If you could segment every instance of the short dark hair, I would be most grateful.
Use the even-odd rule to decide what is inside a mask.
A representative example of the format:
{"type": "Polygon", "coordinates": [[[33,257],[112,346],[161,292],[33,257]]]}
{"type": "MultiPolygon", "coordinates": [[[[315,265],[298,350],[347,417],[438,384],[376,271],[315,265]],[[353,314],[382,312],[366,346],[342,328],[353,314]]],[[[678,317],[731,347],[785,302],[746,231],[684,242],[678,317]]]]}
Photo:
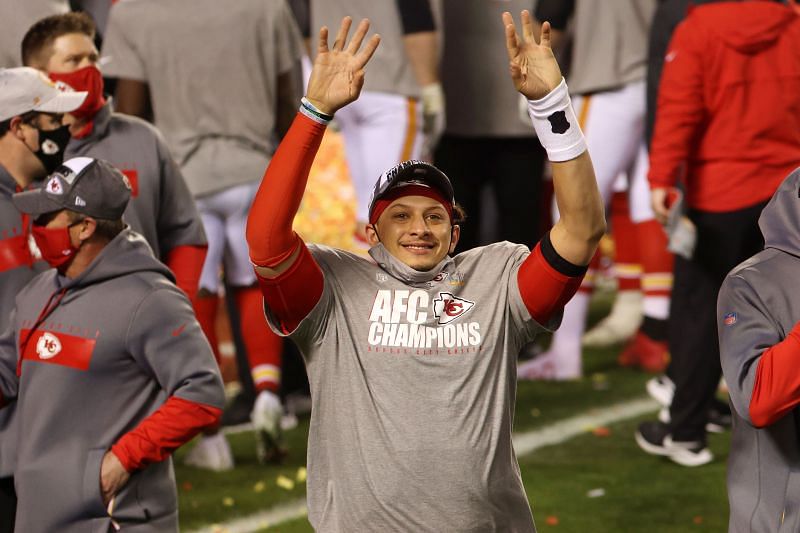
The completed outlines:
{"type": "MultiPolygon", "coordinates": [[[[94,234],[101,238],[109,241],[113,240],[116,236],[124,230],[126,225],[122,219],[106,219],[91,217],[96,222],[96,226],[94,234]]],[[[68,215],[70,219],[71,223],[77,223],[88,217],[84,214],[68,210],[68,215]]]]}
{"type": "MultiPolygon", "coordinates": [[[[0,122],[0,137],[3,137],[10,129],[12,120],[17,117],[12,117],[0,122]]],[[[30,123],[34,118],[40,114],[39,112],[35,111],[29,111],[19,116],[23,123],[30,123]]]]}
{"type": "Polygon", "coordinates": [[[49,16],[38,21],[26,32],[21,45],[21,54],[23,65],[43,68],[49,60],[52,53],[51,46],[56,39],[66,34],[77,33],[83,34],[94,40],[96,33],[96,26],[91,16],[83,12],[71,12],[67,13],[49,16]]]}
{"type": "Polygon", "coordinates": [[[459,203],[454,203],[453,207],[452,222],[453,225],[458,225],[462,224],[466,221],[467,217],[467,213],[465,209],[459,203]]]}

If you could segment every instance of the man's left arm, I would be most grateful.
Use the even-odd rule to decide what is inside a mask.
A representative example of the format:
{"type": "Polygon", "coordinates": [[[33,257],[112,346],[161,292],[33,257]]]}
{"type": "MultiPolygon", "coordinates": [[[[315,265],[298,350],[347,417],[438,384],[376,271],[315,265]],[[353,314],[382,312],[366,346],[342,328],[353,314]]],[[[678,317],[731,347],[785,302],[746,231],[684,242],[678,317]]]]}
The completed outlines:
{"type": "Polygon", "coordinates": [[[552,164],[555,195],[561,218],[519,269],[518,282],[523,300],[534,318],[542,325],[573,296],[605,230],[605,212],[584,138],[572,109],[567,88],[550,46],[550,24],[543,22],[539,42],[534,37],[535,25],[530,12],[522,11],[522,37],[517,33],[512,16],[504,12],[503,19],[506,26],[506,44],[510,62],[511,77],[517,90],[527,98],[532,122],[552,164]]]}
{"type": "Polygon", "coordinates": [[[445,109],[444,94],[439,77],[439,34],[429,0],[395,0],[401,22],[404,48],[416,80],[421,89],[425,140],[424,154],[430,156],[445,128],[445,109]]]}
{"type": "Polygon", "coordinates": [[[164,141],[159,137],[157,141],[157,155],[158,159],[160,195],[156,224],[159,238],[160,256],[176,277],[176,285],[184,291],[191,299],[196,295],[200,277],[207,250],[207,242],[202,222],[194,200],[186,184],[178,165],[173,159],[164,141]]]}
{"type": "Polygon", "coordinates": [[[128,350],[145,373],[152,376],[168,395],[167,401],[130,431],[119,438],[104,459],[101,471],[101,485],[107,502],[127,480],[129,474],[144,468],[149,464],[164,460],[176,449],[190,440],[202,430],[217,423],[221,415],[224,402],[224,391],[221,377],[210,347],[195,318],[188,299],[173,288],[156,289],[144,299],[134,315],[127,340],[128,350]]]}

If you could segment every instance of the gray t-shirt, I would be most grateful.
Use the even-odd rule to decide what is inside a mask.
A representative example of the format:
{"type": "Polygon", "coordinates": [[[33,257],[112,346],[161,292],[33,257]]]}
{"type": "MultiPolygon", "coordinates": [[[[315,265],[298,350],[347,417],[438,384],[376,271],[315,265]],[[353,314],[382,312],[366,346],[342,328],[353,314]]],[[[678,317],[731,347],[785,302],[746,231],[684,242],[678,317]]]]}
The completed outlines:
{"type": "Polygon", "coordinates": [[[0,0],[0,67],[9,68],[22,66],[21,51],[21,42],[28,29],[36,22],[42,18],[53,15],[67,13],[70,9],[69,2],[65,0],[0,0]]]}
{"type": "Polygon", "coordinates": [[[506,1],[486,0],[467,2],[460,0],[444,0],[444,52],[442,68],[442,81],[447,100],[447,118],[446,133],[456,135],[467,136],[514,137],[535,136],[532,124],[520,120],[518,110],[519,94],[509,79],[507,52],[504,45],[504,27],[501,21],[502,12],[508,11],[517,16],[524,9],[532,10],[536,0],[510,0],[506,1]]]}
{"type": "MultiPolygon", "coordinates": [[[[375,255],[380,265],[354,254],[321,246],[308,247],[324,273],[324,289],[319,303],[290,335],[302,352],[307,364],[313,403],[308,452],[308,516],[316,531],[333,532],[531,532],[535,529],[511,442],[516,386],[516,359],[521,347],[545,329],[531,318],[518,291],[517,270],[529,253],[527,247],[504,242],[463,252],[423,277],[387,254],[375,255]]],[[[267,308],[272,328],[280,334],[280,327],[267,308]]],[[[560,316],[546,326],[557,326],[560,316]]]]}
{"type": "Polygon", "coordinates": [[[143,81],[149,84],[157,127],[162,131],[193,195],[200,196],[260,179],[275,148],[274,135],[278,76],[294,69],[302,54],[302,42],[297,25],[285,0],[238,0],[234,3],[215,0],[130,0],[115,4],[111,11],[102,53],[109,60],[103,71],[106,76],[143,81]]]}
{"type": "Polygon", "coordinates": [[[649,30],[658,0],[576,0],[574,19],[574,32],[572,56],[568,83],[571,93],[578,94],[614,89],[646,78],[647,55],[649,30]]]}
{"type": "Polygon", "coordinates": [[[370,22],[369,34],[378,33],[381,37],[381,44],[369,62],[363,90],[401,95],[415,98],[419,97],[420,90],[404,48],[402,24],[395,0],[311,0],[311,30],[312,54],[316,54],[315,40],[320,27],[325,26],[329,27],[329,44],[332,45],[343,17],[349,15],[354,20],[353,27],[363,18],[368,18],[370,22]]]}

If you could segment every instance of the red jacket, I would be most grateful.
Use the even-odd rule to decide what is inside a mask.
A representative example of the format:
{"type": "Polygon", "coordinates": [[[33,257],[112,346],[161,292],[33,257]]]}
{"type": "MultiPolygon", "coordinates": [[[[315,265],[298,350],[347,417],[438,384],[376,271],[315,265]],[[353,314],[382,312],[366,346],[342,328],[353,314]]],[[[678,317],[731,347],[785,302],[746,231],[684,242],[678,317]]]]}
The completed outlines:
{"type": "Polygon", "coordinates": [[[666,56],[659,92],[654,135],[651,148],[649,180],[652,188],[673,186],[685,170],[688,206],[699,210],[717,212],[738,210],[769,199],[785,176],[800,165],[800,18],[787,5],[762,1],[707,3],[691,9],[687,17],[676,29],[666,56]]]}

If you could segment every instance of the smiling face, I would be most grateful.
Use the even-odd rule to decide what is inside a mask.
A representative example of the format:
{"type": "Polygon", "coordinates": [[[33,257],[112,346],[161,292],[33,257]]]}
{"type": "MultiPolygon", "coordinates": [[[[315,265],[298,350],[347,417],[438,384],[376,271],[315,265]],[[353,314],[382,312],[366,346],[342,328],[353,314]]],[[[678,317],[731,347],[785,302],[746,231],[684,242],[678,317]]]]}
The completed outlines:
{"type": "Polygon", "coordinates": [[[452,225],[447,212],[442,204],[431,198],[423,196],[403,196],[393,201],[381,214],[374,226],[367,226],[367,237],[370,244],[374,246],[380,242],[396,258],[415,270],[427,271],[433,268],[455,249],[460,233],[460,227],[452,225]]]}

